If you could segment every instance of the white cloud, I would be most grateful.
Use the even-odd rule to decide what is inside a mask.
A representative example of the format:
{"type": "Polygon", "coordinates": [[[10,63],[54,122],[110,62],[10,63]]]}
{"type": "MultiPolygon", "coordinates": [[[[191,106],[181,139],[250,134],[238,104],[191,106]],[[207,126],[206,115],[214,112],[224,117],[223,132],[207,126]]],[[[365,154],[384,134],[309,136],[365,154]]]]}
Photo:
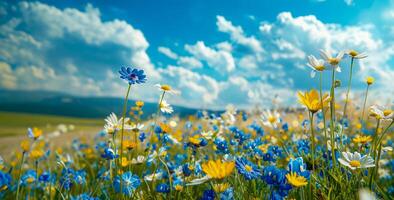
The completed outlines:
{"type": "Polygon", "coordinates": [[[169,66],[165,69],[159,69],[159,71],[162,75],[164,80],[175,88],[182,91],[181,98],[174,99],[178,103],[182,105],[189,106],[200,105],[198,106],[209,105],[211,106],[216,105],[214,101],[218,98],[218,95],[220,90],[218,82],[214,79],[206,75],[202,75],[185,68],[181,67],[173,66],[169,66]]]}
{"type": "Polygon", "coordinates": [[[258,53],[263,51],[263,49],[261,46],[260,41],[259,41],[254,37],[249,37],[245,36],[243,29],[239,26],[234,26],[231,21],[226,20],[223,16],[217,16],[217,20],[216,24],[218,27],[219,31],[224,32],[230,34],[231,39],[235,42],[239,44],[249,48],[254,52],[258,53]]]}
{"type": "MultiPolygon", "coordinates": [[[[82,10],[71,8],[60,9],[40,2],[21,2],[15,5],[2,5],[5,10],[12,10],[12,15],[5,15],[3,19],[5,23],[0,26],[1,33],[0,38],[0,57],[6,65],[2,65],[2,76],[9,78],[2,80],[2,87],[22,89],[41,89],[61,91],[79,95],[92,95],[119,96],[123,90],[115,85],[123,82],[116,77],[109,79],[106,72],[109,68],[114,74],[122,66],[132,65],[145,70],[148,75],[149,81],[156,82],[160,79],[160,76],[152,63],[146,51],[149,45],[142,32],[126,22],[118,19],[103,21],[99,10],[89,4],[82,10]]],[[[148,98],[153,95],[148,95],[146,90],[141,91],[148,98]]]]}
{"type": "Polygon", "coordinates": [[[235,62],[233,57],[229,52],[221,50],[216,50],[212,48],[206,46],[203,41],[199,41],[194,45],[185,45],[185,49],[196,58],[207,62],[210,67],[215,68],[215,69],[220,71],[225,70],[229,72],[235,69],[235,62]]]}
{"type": "Polygon", "coordinates": [[[4,62],[0,62],[0,86],[4,88],[11,89],[17,88],[16,87],[16,82],[17,80],[13,73],[11,68],[8,64],[4,62]]]}
{"type": "Polygon", "coordinates": [[[159,48],[158,46],[158,51],[163,54],[170,58],[175,59],[179,58],[177,57],[179,56],[170,49],[169,48],[160,46],[159,48]]]}
{"type": "Polygon", "coordinates": [[[183,66],[189,68],[202,68],[203,66],[203,64],[197,59],[193,57],[189,57],[185,56],[187,57],[179,57],[178,61],[178,65],[183,66]]]}

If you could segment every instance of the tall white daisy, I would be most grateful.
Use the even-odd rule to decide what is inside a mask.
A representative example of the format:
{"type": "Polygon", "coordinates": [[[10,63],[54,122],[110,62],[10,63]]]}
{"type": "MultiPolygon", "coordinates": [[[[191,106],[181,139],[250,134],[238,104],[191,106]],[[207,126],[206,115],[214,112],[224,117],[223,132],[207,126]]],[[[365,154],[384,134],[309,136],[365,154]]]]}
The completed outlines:
{"type": "Polygon", "coordinates": [[[337,160],[343,165],[348,167],[353,170],[360,168],[368,168],[373,167],[375,166],[374,161],[372,157],[368,155],[361,156],[361,154],[357,152],[353,153],[349,152],[342,152],[342,157],[337,160]]]}

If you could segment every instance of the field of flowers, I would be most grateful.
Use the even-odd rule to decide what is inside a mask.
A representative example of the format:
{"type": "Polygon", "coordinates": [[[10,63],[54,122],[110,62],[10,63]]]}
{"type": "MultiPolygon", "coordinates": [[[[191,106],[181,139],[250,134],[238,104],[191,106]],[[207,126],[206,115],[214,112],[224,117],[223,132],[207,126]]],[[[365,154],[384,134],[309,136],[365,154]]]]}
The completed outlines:
{"type": "Polygon", "coordinates": [[[233,106],[228,106],[225,112],[212,112],[202,111],[186,118],[180,118],[173,114],[174,110],[166,100],[167,95],[177,95],[177,91],[167,84],[158,85],[158,111],[148,120],[141,120],[145,104],[139,100],[133,105],[127,105],[131,89],[145,83],[149,76],[143,70],[131,67],[122,67],[119,72],[120,78],[126,81],[127,91],[122,113],[117,115],[113,113],[106,118],[103,128],[93,139],[75,138],[69,147],[48,148],[51,141],[43,131],[37,128],[28,128],[26,137],[15,150],[14,154],[7,160],[0,159],[0,199],[180,199],[348,199],[392,199],[394,195],[393,122],[394,112],[390,106],[368,105],[368,90],[373,88],[374,78],[368,77],[365,81],[365,91],[362,105],[356,105],[350,100],[352,72],[357,59],[362,59],[367,56],[354,50],[340,51],[333,57],[329,52],[321,51],[321,60],[313,56],[308,56],[308,63],[312,70],[311,76],[317,75],[321,84],[308,91],[298,92],[299,104],[306,109],[291,110],[287,109],[238,110],[233,106]],[[336,89],[341,86],[334,76],[344,67],[343,60],[350,60],[349,85],[340,87],[346,87],[346,101],[335,100],[340,94],[336,89]],[[331,83],[331,89],[326,93],[322,89],[323,81],[331,83]],[[322,73],[331,73],[332,80],[322,80],[322,73]]]}

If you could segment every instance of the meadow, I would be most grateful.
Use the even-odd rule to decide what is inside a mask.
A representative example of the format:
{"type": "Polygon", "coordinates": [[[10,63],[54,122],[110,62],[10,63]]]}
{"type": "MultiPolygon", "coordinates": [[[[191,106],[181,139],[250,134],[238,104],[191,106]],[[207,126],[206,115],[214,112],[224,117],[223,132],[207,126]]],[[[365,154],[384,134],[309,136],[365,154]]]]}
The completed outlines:
{"type": "Polygon", "coordinates": [[[141,120],[144,110],[144,102],[138,101],[133,105],[127,105],[132,88],[144,84],[149,77],[143,70],[132,67],[122,67],[119,71],[120,78],[125,80],[126,94],[122,113],[112,113],[104,120],[94,120],[46,116],[34,117],[24,114],[0,113],[2,144],[10,153],[0,159],[0,199],[74,199],[78,200],[115,199],[295,199],[392,199],[394,192],[393,126],[394,112],[391,105],[369,105],[368,100],[368,91],[372,90],[375,80],[371,77],[366,77],[362,105],[357,105],[350,99],[351,83],[353,69],[356,60],[363,59],[368,55],[352,50],[345,50],[333,55],[325,51],[320,52],[320,58],[309,56],[307,62],[320,84],[315,86],[311,78],[311,88],[319,88],[297,92],[299,110],[284,109],[280,104],[277,109],[269,108],[240,110],[230,104],[223,113],[213,113],[202,110],[187,117],[180,118],[167,100],[168,95],[179,95],[175,85],[157,84],[157,112],[147,120],[141,120]],[[341,87],[335,77],[336,73],[340,73],[339,67],[350,67],[349,84],[341,87]],[[14,145],[6,146],[5,136],[17,138],[14,145]],[[330,91],[322,91],[322,81],[328,82],[331,86],[330,91]],[[345,88],[345,99],[340,101],[338,87],[345,88]],[[331,73],[330,80],[322,80],[322,73],[331,73]],[[349,61],[350,66],[346,66],[344,60],[349,61]],[[61,127],[53,125],[63,123],[61,127]]]}

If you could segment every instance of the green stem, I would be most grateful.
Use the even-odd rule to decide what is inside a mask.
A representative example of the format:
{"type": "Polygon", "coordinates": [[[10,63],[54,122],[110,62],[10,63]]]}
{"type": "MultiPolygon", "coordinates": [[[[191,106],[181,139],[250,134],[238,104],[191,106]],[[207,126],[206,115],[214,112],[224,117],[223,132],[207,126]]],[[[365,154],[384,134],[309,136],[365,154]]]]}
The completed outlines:
{"type": "Polygon", "coordinates": [[[17,185],[16,200],[20,199],[19,198],[20,184],[20,180],[21,176],[22,168],[24,161],[25,152],[22,153],[21,162],[19,168],[19,170],[18,177],[17,182],[18,180],[17,185]]]}
{"type": "Polygon", "coordinates": [[[331,99],[330,103],[331,119],[330,124],[331,148],[333,167],[337,166],[336,165],[335,150],[335,148],[334,132],[335,126],[334,128],[335,112],[335,69],[333,66],[332,73],[332,84],[330,93],[331,99]]]}
{"type": "MultiPolygon", "coordinates": [[[[131,86],[131,84],[129,84],[126,95],[124,102],[124,104],[122,116],[122,123],[121,136],[120,153],[120,159],[122,159],[123,155],[123,143],[124,127],[125,119],[127,108],[128,97],[130,92],[131,86]]],[[[122,196],[122,178],[120,178],[120,193],[122,196]]],[[[116,164],[115,162],[115,167],[117,170],[116,164]]],[[[117,174],[117,171],[114,173],[117,174]]]]}
{"type": "Polygon", "coordinates": [[[361,116],[363,122],[364,120],[364,115],[367,99],[368,94],[369,86],[368,84],[367,87],[365,97],[363,106],[362,115],[361,116]]]}
{"type": "Polygon", "coordinates": [[[346,117],[346,115],[348,100],[350,91],[352,78],[352,72],[354,61],[354,57],[352,57],[351,60],[350,70],[349,81],[347,90],[345,103],[343,112],[343,116],[346,117]]]}
{"type": "Polygon", "coordinates": [[[310,113],[309,115],[310,119],[310,125],[311,133],[311,137],[312,153],[312,169],[314,173],[315,170],[315,155],[314,157],[315,151],[315,137],[313,125],[314,115],[314,113],[310,113]]]}
{"type": "Polygon", "coordinates": [[[382,141],[385,134],[394,123],[394,119],[385,129],[382,133],[380,137],[377,142],[378,145],[381,144],[382,141]]]}
{"type": "MultiPolygon", "coordinates": [[[[321,109],[323,117],[324,129],[323,128],[324,132],[325,138],[324,142],[326,143],[326,154],[328,157],[328,148],[326,140],[327,139],[326,122],[325,113],[323,104],[323,100],[322,85],[323,76],[323,72],[320,72],[320,99],[321,103],[320,101],[322,107],[321,109]]],[[[329,159],[327,159],[327,160],[329,164],[329,159]]],[[[329,165],[328,163],[327,167],[329,165]]]]}

